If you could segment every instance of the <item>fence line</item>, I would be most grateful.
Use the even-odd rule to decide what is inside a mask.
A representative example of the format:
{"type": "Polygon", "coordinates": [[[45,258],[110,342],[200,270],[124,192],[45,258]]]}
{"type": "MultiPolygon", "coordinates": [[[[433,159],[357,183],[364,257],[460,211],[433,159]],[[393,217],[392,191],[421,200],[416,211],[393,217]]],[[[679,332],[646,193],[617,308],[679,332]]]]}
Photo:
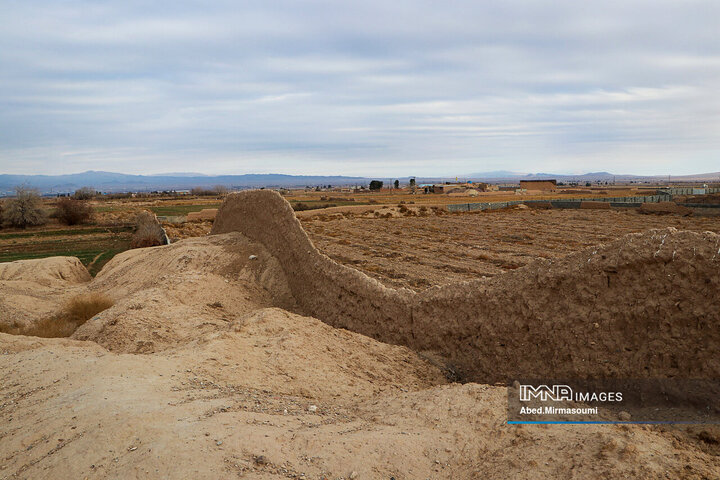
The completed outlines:
{"type": "Polygon", "coordinates": [[[553,200],[520,200],[501,202],[491,202],[456,204],[451,204],[447,205],[447,209],[452,212],[463,211],[472,211],[504,208],[521,204],[536,204],[538,203],[549,204],[554,208],[581,208],[581,202],[609,202],[612,207],[638,207],[644,203],[655,203],[663,201],[671,201],[674,195],[700,195],[714,193],[720,193],[720,188],[675,188],[659,190],[659,195],[640,196],[588,198],[553,200]]]}

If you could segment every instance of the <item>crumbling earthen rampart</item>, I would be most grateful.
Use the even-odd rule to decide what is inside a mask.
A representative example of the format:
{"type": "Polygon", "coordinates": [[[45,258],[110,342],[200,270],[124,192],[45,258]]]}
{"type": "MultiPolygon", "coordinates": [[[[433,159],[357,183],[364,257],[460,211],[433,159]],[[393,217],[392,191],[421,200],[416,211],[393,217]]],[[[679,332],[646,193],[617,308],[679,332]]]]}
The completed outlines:
{"type": "Polygon", "coordinates": [[[720,373],[720,328],[720,236],[710,232],[698,233],[665,229],[630,235],[612,243],[585,250],[556,261],[542,260],[494,278],[432,288],[418,294],[406,289],[392,289],[354,269],[338,264],[315,249],[287,202],[273,191],[249,191],[230,195],[220,208],[211,233],[239,232],[265,246],[282,264],[291,290],[301,311],[334,325],[367,335],[382,341],[442,355],[463,379],[491,383],[521,377],[549,378],[675,376],[717,378],[720,373]]]}

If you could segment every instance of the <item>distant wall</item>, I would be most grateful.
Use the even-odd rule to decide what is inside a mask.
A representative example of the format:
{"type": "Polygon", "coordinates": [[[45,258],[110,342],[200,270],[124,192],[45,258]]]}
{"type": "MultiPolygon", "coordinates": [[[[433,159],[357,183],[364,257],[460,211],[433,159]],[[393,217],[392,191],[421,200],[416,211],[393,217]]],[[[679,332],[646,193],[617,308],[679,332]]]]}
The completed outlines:
{"type": "Polygon", "coordinates": [[[536,181],[532,181],[520,180],[519,184],[521,189],[534,190],[554,190],[557,186],[555,181],[546,180],[536,181]]]}
{"type": "Polygon", "coordinates": [[[637,207],[644,203],[655,203],[667,200],[673,198],[666,195],[653,195],[651,196],[611,197],[590,198],[551,200],[518,200],[503,202],[492,202],[457,204],[453,204],[447,205],[447,209],[452,212],[459,211],[471,211],[504,208],[521,204],[525,204],[532,207],[535,204],[545,206],[549,203],[554,208],[581,208],[582,202],[606,202],[610,203],[611,207],[637,207]]]}

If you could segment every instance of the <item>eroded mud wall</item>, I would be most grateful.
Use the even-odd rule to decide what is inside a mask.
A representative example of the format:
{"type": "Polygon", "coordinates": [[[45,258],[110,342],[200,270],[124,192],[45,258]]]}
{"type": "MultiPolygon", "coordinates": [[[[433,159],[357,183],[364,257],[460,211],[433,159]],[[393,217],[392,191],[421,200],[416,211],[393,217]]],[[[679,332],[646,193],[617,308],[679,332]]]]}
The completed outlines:
{"type": "Polygon", "coordinates": [[[433,351],[443,356],[465,381],[502,382],[515,377],[605,377],[685,376],[717,378],[720,374],[718,319],[720,315],[720,236],[713,233],[678,232],[672,229],[658,230],[628,236],[607,245],[574,254],[559,261],[540,261],[490,280],[480,280],[433,288],[419,294],[406,289],[390,289],[360,272],[335,262],[315,249],[288,203],[273,191],[249,191],[230,195],[219,210],[212,233],[237,231],[262,244],[280,261],[301,312],[335,325],[390,343],[402,344],[419,351],[433,351]]]}

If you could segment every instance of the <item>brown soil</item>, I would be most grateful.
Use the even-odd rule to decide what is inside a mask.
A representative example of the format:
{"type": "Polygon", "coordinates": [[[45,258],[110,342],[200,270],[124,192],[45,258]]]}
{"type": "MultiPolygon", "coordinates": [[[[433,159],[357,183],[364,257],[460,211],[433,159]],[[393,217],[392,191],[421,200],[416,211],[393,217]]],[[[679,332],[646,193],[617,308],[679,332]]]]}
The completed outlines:
{"type": "Polygon", "coordinates": [[[693,214],[691,209],[678,204],[674,202],[660,202],[658,203],[645,203],[640,206],[638,210],[640,213],[649,214],[673,214],[686,216],[693,214]]]}
{"type": "MultiPolygon", "coordinates": [[[[45,312],[59,307],[68,296],[87,291],[108,293],[116,303],[84,324],[70,339],[48,339],[0,334],[0,478],[397,478],[717,478],[720,468],[715,429],[624,426],[510,426],[506,424],[506,388],[479,383],[452,384],[454,364],[478,378],[533,368],[517,358],[529,318],[541,325],[556,321],[529,357],[550,371],[592,372],[588,360],[616,374],[639,364],[651,367],[645,374],[667,375],[672,364],[681,374],[717,375],[717,300],[720,236],[665,229],[627,237],[597,248],[583,249],[579,246],[592,238],[575,239],[576,254],[529,264],[495,278],[415,293],[406,289],[395,290],[321,255],[309,242],[289,206],[272,192],[232,195],[218,214],[214,232],[229,232],[119,254],[90,282],[75,263],[51,259],[35,263],[17,262],[0,270],[0,322],[31,309],[25,321],[41,318],[31,298],[43,299],[45,312]],[[621,344],[632,351],[608,367],[604,355],[621,344]],[[578,356],[551,355],[559,343],[578,356]],[[676,363],[657,356],[673,351],[676,363]],[[621,312],[632,303],[632,317],[621,312]],[[601,327],[588,333],[592,321],[601,327]]],[[[396,221],[456,221],[460,216],[364,219],[366,227],[396,221]]],[[[609,215],[613,212],[587,211],[583,215],[609,215]]],[[[462,216],[481,219],[490,215],[462,216]]]]}
{"type": "Polygon", "coordinates": [[[164,222],[163,227],[171,241],[174,242],[181,239],[208,235],[212,227],[212,221],[194,221],[192,222],[187,222],[175,224],[175,223],[164,222]]]}
{"type": "Polygon", "coordinates": [[[315,245],[335,261],[358,269],[389,286],[410,288],[419,291],[433,285],[443,285],[485,276],[490,277],[517,269],[539,258],[556,259],[591,246],[615,240],[627,234],[654,228],[673,227],[682,230],[720,232],[720,217],[639,215],[635,209],[602,211],[584,210],[501,210],[436,216],[430,208],[431,215],[423,217],[399,215],[391,218],[348,216],[335,216],[303,218],[301,223],[315,245]]]}

